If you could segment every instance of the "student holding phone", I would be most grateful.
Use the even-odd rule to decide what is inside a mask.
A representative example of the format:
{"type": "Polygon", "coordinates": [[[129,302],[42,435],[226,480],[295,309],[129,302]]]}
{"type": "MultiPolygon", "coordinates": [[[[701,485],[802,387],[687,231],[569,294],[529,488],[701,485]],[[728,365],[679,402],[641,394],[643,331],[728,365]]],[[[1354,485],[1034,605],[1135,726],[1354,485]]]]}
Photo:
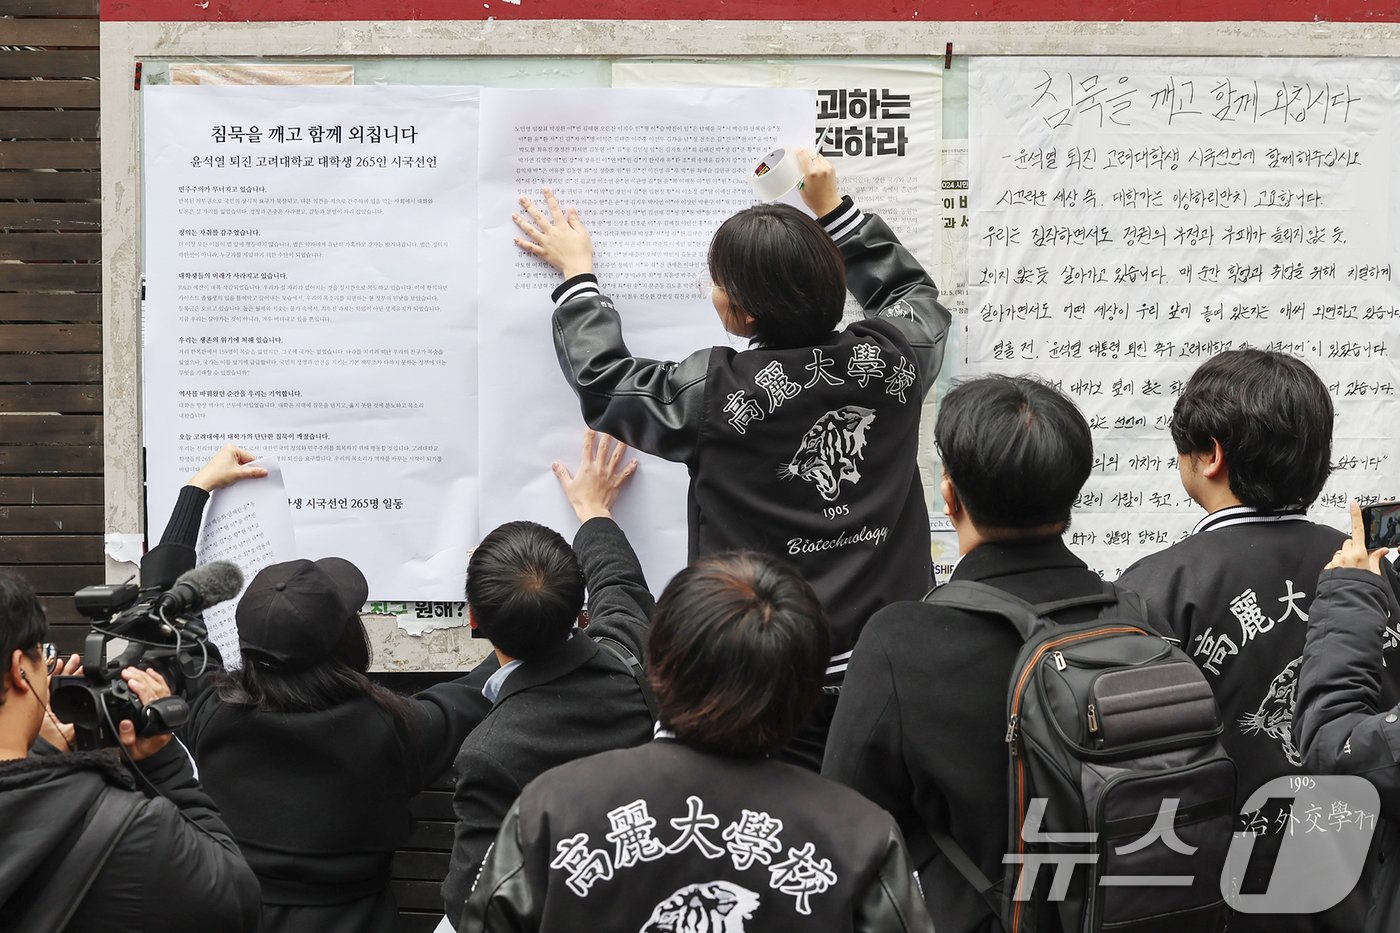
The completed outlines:
{"type": "Polygon", "coordinates": [[[1366,525],[1357,502],[1351,503],[1352,531],[1318,578],[1303,652],[1293,733],[1308,768],[1317,772],[1361,775],[1373,784],[1380,793],[1384,823],[1377,831],[1363,885],[1369,908],[1364,929],[1369,933],[1382,933],[1400,928],[1400,788],[1400,709],[1382,698],[1385,643],[1400,622],[1400,608],[1384,575],[1387,547],[1369,548],[1365,538],[1366,525]]]}

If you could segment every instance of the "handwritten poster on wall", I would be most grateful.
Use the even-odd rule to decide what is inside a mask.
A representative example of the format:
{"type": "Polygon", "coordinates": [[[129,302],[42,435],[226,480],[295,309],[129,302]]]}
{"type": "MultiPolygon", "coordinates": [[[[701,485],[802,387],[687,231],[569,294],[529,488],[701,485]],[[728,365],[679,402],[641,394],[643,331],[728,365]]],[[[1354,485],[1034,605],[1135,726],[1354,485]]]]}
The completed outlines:
{"type": "Polygon", "coordinates": [[[1137,558],[1181,539],[1204,513],[1182,492],[1168,425],[1174,399],[1197,364],[1223,350],[1255,346],[1298,355],[1316,368],[1335,399],[1334,474],[1311,516],[1344,527],[1346,501],[1400,495],[1400,454],[1395,449],[1397,357],[1400,352],[1400,282],[1395,267],[1400,201],[1393,166],[1400,149],[1400,64],[1386,60],[1099,58],[974,58],[970,71],[970,189],[968,359],[974,371],[1037,373],[1076,399],[1092,425],[1096,454],[1095,469],[1075,511],[1070,544],[1095,567],[1113,577],[1137,558]]]}

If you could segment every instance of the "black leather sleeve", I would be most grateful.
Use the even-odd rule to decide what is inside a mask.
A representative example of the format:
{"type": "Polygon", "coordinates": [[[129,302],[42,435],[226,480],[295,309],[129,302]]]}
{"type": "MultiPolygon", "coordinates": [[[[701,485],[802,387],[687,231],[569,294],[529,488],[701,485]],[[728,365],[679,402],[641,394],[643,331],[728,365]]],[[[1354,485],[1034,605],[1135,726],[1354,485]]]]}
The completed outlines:
{"type": "MultiPolygon", "coordinates": [[[[494,848],[493,841],[510,828],[509,822],[502,826],[502,814],[515,813],[515,803],[521,790],[509,768],[481,749],[464,749],[455,762],[457,778],[453,804],[457,821],[454,831],[454,844],[442,890],[446,916],[461,930],[482,928],[462,924],[464,905],[475,884],[479,888],[478,874],[494,848]]],[[[498,927],[493,923],[490,928],[493,932],[515,927],[498,927]]]]}
{"type": "MultiPolygon", "coordinates": [[[[495,842],[488,854],[456,927],[458,933],[489,931],[493,933],[531,933],[539,929],[543,892],[534,890],[525,867],[525,856],[520,837],[519,802],[507,813],[495,842]]],[[[448,917],[455,915],[449,908],[448,917]]]]}
{"type": "Polygon", "coordinates": [[[861,215],[848,196],[841,207],[819,220],[835,237],[846,263],[847,288],[861,305],[867,317],[885,320],[899,328],[913,348],[924,394],[930,389],[940,369],[951,315],[938,300],[939,292],[932,279],[881,218],[872,214],[861,215]]]}
{"type": "Polygon", "coordinates": [[[934,933],[933,922],[927,911],[909,860],[908,854],[896,828],[891,824],[889,840],[879,870],[855,902],[853,933],[934,933]]]}
{"type": "MultiPolygon", "coordinates": [[[[734,352],[726,348],[705,348],[676,363],[632,356],[623,337],[620,317],[612,301],[596,291],[596,280],[589,274],[569,280],[555,294],[562,300],[554,313],[554,341],[561,368],[579,396],[583,417],[589,426],[612,435],[634,447],[672,461],[691,463],[696,453],[705,400],[705,382],[713,353],[734,352]]],[[[819,220],[836,241],[847,265],[847,286],[870,317],[890,321],[911,343],[919,370],[921,392],[930,390],[941,364],[951,314],[938,302],[938,288],[880,217],[861,214],[848,196],[840,208],[819,220]]]]}
{"type": "Polygon", "coordinates": [[[1366,778],[1379,789],[1384,812],[1400,806],[1400,707],[1385,710],[1381,705],[1381,685],[1383,666],[1383,628],[1387,622],[1390,590],[1383,578],[1368,571],[1347,568],[1322,571],[1311,607],[1293,723],[1294,739],[1309,768],[1321,773],[1355,774],[1366,778]]]}
{"type": "Polygon", "coordinates": [[[610,298],[593,292],[563,302],[554,313],[554,341],[561,368],[579,396],[583,416],[588,426],[609,434],[638,449],[672,461],[690,463],[695,454],[704,405],[704,385],[712,349],[696,351],[680,363],[633,357],[623,339],[620,317],[610,298]]]}

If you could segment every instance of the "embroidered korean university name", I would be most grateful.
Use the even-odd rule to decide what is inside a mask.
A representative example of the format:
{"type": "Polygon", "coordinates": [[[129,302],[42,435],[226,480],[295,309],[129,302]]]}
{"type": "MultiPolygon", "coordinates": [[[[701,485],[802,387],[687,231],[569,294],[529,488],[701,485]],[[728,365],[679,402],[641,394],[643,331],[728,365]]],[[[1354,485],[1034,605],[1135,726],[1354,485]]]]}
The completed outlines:
{"type": "MultiPolygon", "coordinates": [[[[820,857],[811,841],[798,846],[786,845],[781,838],[784,822],[763,811],[745,809],[721,831],[721,817],[706,811],[702,798],[691,794],[686,801],[686,814],[667,820],[675,837],[668,842],[654,835],[660,822],[650,814],[647,800],[639,799],[613,809],[606,814],[610,829],[601,840],[611,848],[594,847],[589,833],[581,832],[558,842],[550,869],[565,874],[565,885],[579,898],[586,898],[596,884],[611,880],[619,873],[634,866],[688,852],[709,861],[728,859],[739,872],[756,867],[768,875],[768,889],[792,897],[791,907],[803,916],[811,913],[810,900],[839,881],[829,858],[820,857]]],[[[759,897],[744,889],[724,884],[721,891],[690,891],[695,897],[703,894],[729,900],[746,895],[753,900],[748,909],[757,908],[759,897]]],[[[667,901],[656,908],[664,914],[667,901]]],[[[714,883],[694,887],[713,888],[714,883]]]]}

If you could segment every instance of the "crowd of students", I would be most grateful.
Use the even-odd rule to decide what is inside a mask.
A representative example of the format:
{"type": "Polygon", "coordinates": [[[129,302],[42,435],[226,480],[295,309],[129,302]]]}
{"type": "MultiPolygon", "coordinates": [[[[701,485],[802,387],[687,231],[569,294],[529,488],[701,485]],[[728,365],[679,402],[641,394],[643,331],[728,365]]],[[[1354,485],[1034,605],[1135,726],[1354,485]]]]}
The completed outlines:
{"type": "MultiPolygon", "coordinates": [[[[636,358],[626,349],[619,313],[592,272],[592,242],[576,211],[522,198],[517,243],[562,272],[552,327],[562,370],[578,393],[587,430],[578,469],[553,468],[581,524],[572,544],[546,527],[519,521],[492,530],[469,557],[466,595],[471,623],[495,649],[475,671],[407,698],[374,685],[359,610],[368,592],[360,570],[336,557],[274,565],[256,575],[237,606],[241,662],[200,681],[178,741],[119,730],[126,766],[108,752],[64,752],[72,736],[49,712],[48,674],[74,671],[78,660],[45,659],[43,612],[23,582],[0,575],[0,826],[0,904],[27,929],[377,931],[395,928],[389,861],[412,831],[411,798],[451,767],[457,825],[443,892],[446,918],[457,931],[947,931],[1384,930],[1399,911],[1393,836],[1400,742],[1395,577],[1382,552],[1365,550],[1357,515],[1352,537],[1306,519],[1331,469],[1332,402],[1304,362],[1264,350],[1227,351],[1201,365],[1176,399],[1171,432],[1183,488],[1205,515],[1190,537],[1137,563],[1110,587],[1065,544],[1073,507],[1094,463],[1091,429],[1069,397],[1033,377],[986,376],[961,382],[940,401],[934,436],[944,471],[938,494],[961,549],[950,582],[993,590],[1043,630],[1074,630],[1135,606],[1131,632],[1161,647],[1149,660],[1191,660],[1216,735],[1238,776],[1222,799],[1155,801],[1116,829],[1203,853],[1260,824],[1243,805],[1268,780],[1312,772],[1364,774],[1383,799],[1367,865],[1347,897],[1317,914],[1230,912],[1231,894],[1269,888],[1299,815],[1276,806],[1245,867],[1211,871],[1182,890],[1143,885],[1127,913],[1096,891],[1005,871],[1042,828],[1060,833],[1042,853],[1079,859],[1099,849],[1066,835],[1098,827],[1094,815],[1037,810],[1010,776],[1036,734],[1007,707],[1013,673],[1025,669],[1026,632],[976,605],[931,595],[928,515],[916,463],[919,410],[938,373],[949,319],[932,282],[884,223],[839,195],[830,164],[805,151],[802,195],[817,221],[788,206],[755,206],[723,224],[709,251],[715,309],[729,331],[751,339],[749,349],[705,348],[677,363],[636,358]],[[690,563],[656,598],[611,508],[636,469],[628,444],[690,467],[690,563]],[[864,320],[839,328],[847,288],[863,304],[864,320]]],[[[260,476],[247,451],[226,447],[182,489],[162,543],[193,545],[210,491],[260,476]]],[[[131,668],[123,675],[144,702],[170,693],[157,673],[131,668]]],[[[1106,785],[1130,755],[1088,752],[1094,781],[1106,785]]],[[[1173,737],[1175,706],[1162,702],[1151,735],[1173,737]]],[[[1157,696],[1195,695],[1179,670],[1157,696]]],[[[1064,671],[1061,651],[1034,656],[1064,671]]]]}

